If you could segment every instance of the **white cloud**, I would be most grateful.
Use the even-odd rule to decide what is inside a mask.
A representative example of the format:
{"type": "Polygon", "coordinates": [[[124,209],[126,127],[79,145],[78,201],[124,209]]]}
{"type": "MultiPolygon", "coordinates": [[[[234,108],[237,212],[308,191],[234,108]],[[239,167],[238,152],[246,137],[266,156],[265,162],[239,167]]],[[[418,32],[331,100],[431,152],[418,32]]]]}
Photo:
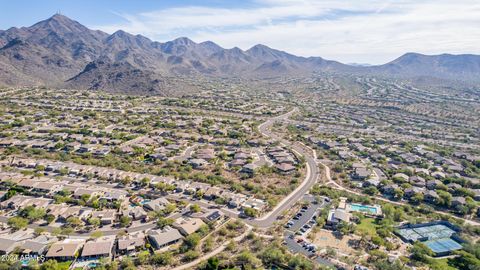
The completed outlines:
{"type": "Polygon", "coordinates": [[[472,0],[457,1],[437,0],[404,0],[387,2],[378,0],[328,0],[324,1],[304,0],[257,0],[255,8],[234,8],[230,9],[201,6],[189,6],[170,8],[137,14],[118,14],[126,21],[123,23],[96,27],[107,32],[113,32],[119,29],[136,34],[142,34],[156,40],[163,41],[186,35],[197,42],[210,40],[228,48],[237,46],[245,50],[258,43],[304,56],[320,56],[345,62],[357,62],[384,63],[406,52],[412,51],[430,54],[447,53],[480,53],[480,15],[480,2],[472,0]]]}

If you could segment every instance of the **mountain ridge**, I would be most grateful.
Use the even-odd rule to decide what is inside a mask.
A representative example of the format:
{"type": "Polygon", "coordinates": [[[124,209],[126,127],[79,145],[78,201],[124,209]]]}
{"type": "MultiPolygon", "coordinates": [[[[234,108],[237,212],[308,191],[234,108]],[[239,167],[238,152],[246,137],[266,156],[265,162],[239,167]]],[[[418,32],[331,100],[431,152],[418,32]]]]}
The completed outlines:
{"type": "Polygon", "coordinates": [[[161,93],[168,82],[162,78],[174,76],[189,76],[193,75],[223,77],[266,78],[285,76],[308,76],[314,73],[326,72],[352,74],[363,74],[406,78],[418,76],[427,76],[445,79],[480,81],[480,56],[468,54],[460,55],[443,54],[439,55],[425,55],[417,53],[407,53],[386,64],[373,66],[359,66],[349,65],[319,57],[307,57],[297,56],[284,51],[274,49],[262,44],[258,44],[244,51],[237,47],[226,49],[211,41],[197,43],[186,37],[181,37],[164,43],[155,41],[141,35],[136,35],[120,30],[110,34],[97,30],[92,30],[65,16],[57,14],[29,27],[12,27],[6,30],[0,30],[0,83],[7,85],[44,85],[56,87],[70,87],[132,92],[128,87],[136,86],[139,93],[161,93]],[[120,69],[121,76],[111,80],[105,76],[119,76],[113,71],[115,67],[120,69]],[[139,78],[147,80],[143,83],[138,83],[139,78]]]}

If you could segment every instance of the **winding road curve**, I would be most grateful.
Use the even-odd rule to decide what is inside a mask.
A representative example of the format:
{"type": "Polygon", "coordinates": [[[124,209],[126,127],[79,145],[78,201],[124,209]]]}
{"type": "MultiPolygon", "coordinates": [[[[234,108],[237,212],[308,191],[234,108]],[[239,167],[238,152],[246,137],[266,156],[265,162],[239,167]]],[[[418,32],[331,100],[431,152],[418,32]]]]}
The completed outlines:
{"type": "Polygon", "coordinates": [[[316,162],[316,158],[309,153],[305,148],[299,144],[291,142],[280,137],[271,131],[270,129],[275,122],[284,120],[299,110],[296,108],[285,114],[271,118],[258,126],[259,131],[262,135],[279,141],[282,145],[287,147],[301,156],[305,158],[307,170],[304,181],[291,193],[286,197],[271,211],[262,217],[255,219],[245,221],[251,225],[263,228],[270,227],[284,211],[289,209],[309,191],[312,186],[316,183],[319,175],[319,170],[316,162]]]}

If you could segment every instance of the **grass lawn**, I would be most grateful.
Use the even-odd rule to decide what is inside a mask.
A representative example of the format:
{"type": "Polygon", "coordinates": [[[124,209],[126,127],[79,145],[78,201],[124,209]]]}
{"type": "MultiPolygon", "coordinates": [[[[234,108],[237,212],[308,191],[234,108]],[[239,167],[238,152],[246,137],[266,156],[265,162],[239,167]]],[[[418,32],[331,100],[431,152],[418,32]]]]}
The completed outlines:
{"type": "Polygon", "coordinates": [[[373,236],[377,235],[376,230],[376,228],[379,226],[375,224],[375,219],[371,218],[365,218],[363,219],[362,219],[360,224],[357,224],[356,229],[357,231],[366,233],[368,235],[373,236]]]}

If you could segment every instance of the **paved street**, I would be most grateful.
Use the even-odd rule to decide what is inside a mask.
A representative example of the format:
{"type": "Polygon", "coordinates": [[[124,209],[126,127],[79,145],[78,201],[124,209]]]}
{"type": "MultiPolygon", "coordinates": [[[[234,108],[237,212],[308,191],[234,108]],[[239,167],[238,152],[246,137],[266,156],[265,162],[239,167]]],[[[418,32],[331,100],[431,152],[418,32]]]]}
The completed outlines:
{"type": "Polygon", "coordinates": [[[315,159],[304,147],[281,138],[269,130],[275,121],[284,120],[297,111],[299,109],[294,109],[287,113],[270,119],[259,126],[259,131],[265,136],[279,141],[284,145],[292,149],[305,158],[307,170],[304,181],[291,193],[286,197],[269,213],[263,217],[248,221],[249,224],[261,227],[270,227],[284,211],[291,208],[303,195],[307,193],[316,182],[319,174],[319,170],[315,161],[315,159]]]}

